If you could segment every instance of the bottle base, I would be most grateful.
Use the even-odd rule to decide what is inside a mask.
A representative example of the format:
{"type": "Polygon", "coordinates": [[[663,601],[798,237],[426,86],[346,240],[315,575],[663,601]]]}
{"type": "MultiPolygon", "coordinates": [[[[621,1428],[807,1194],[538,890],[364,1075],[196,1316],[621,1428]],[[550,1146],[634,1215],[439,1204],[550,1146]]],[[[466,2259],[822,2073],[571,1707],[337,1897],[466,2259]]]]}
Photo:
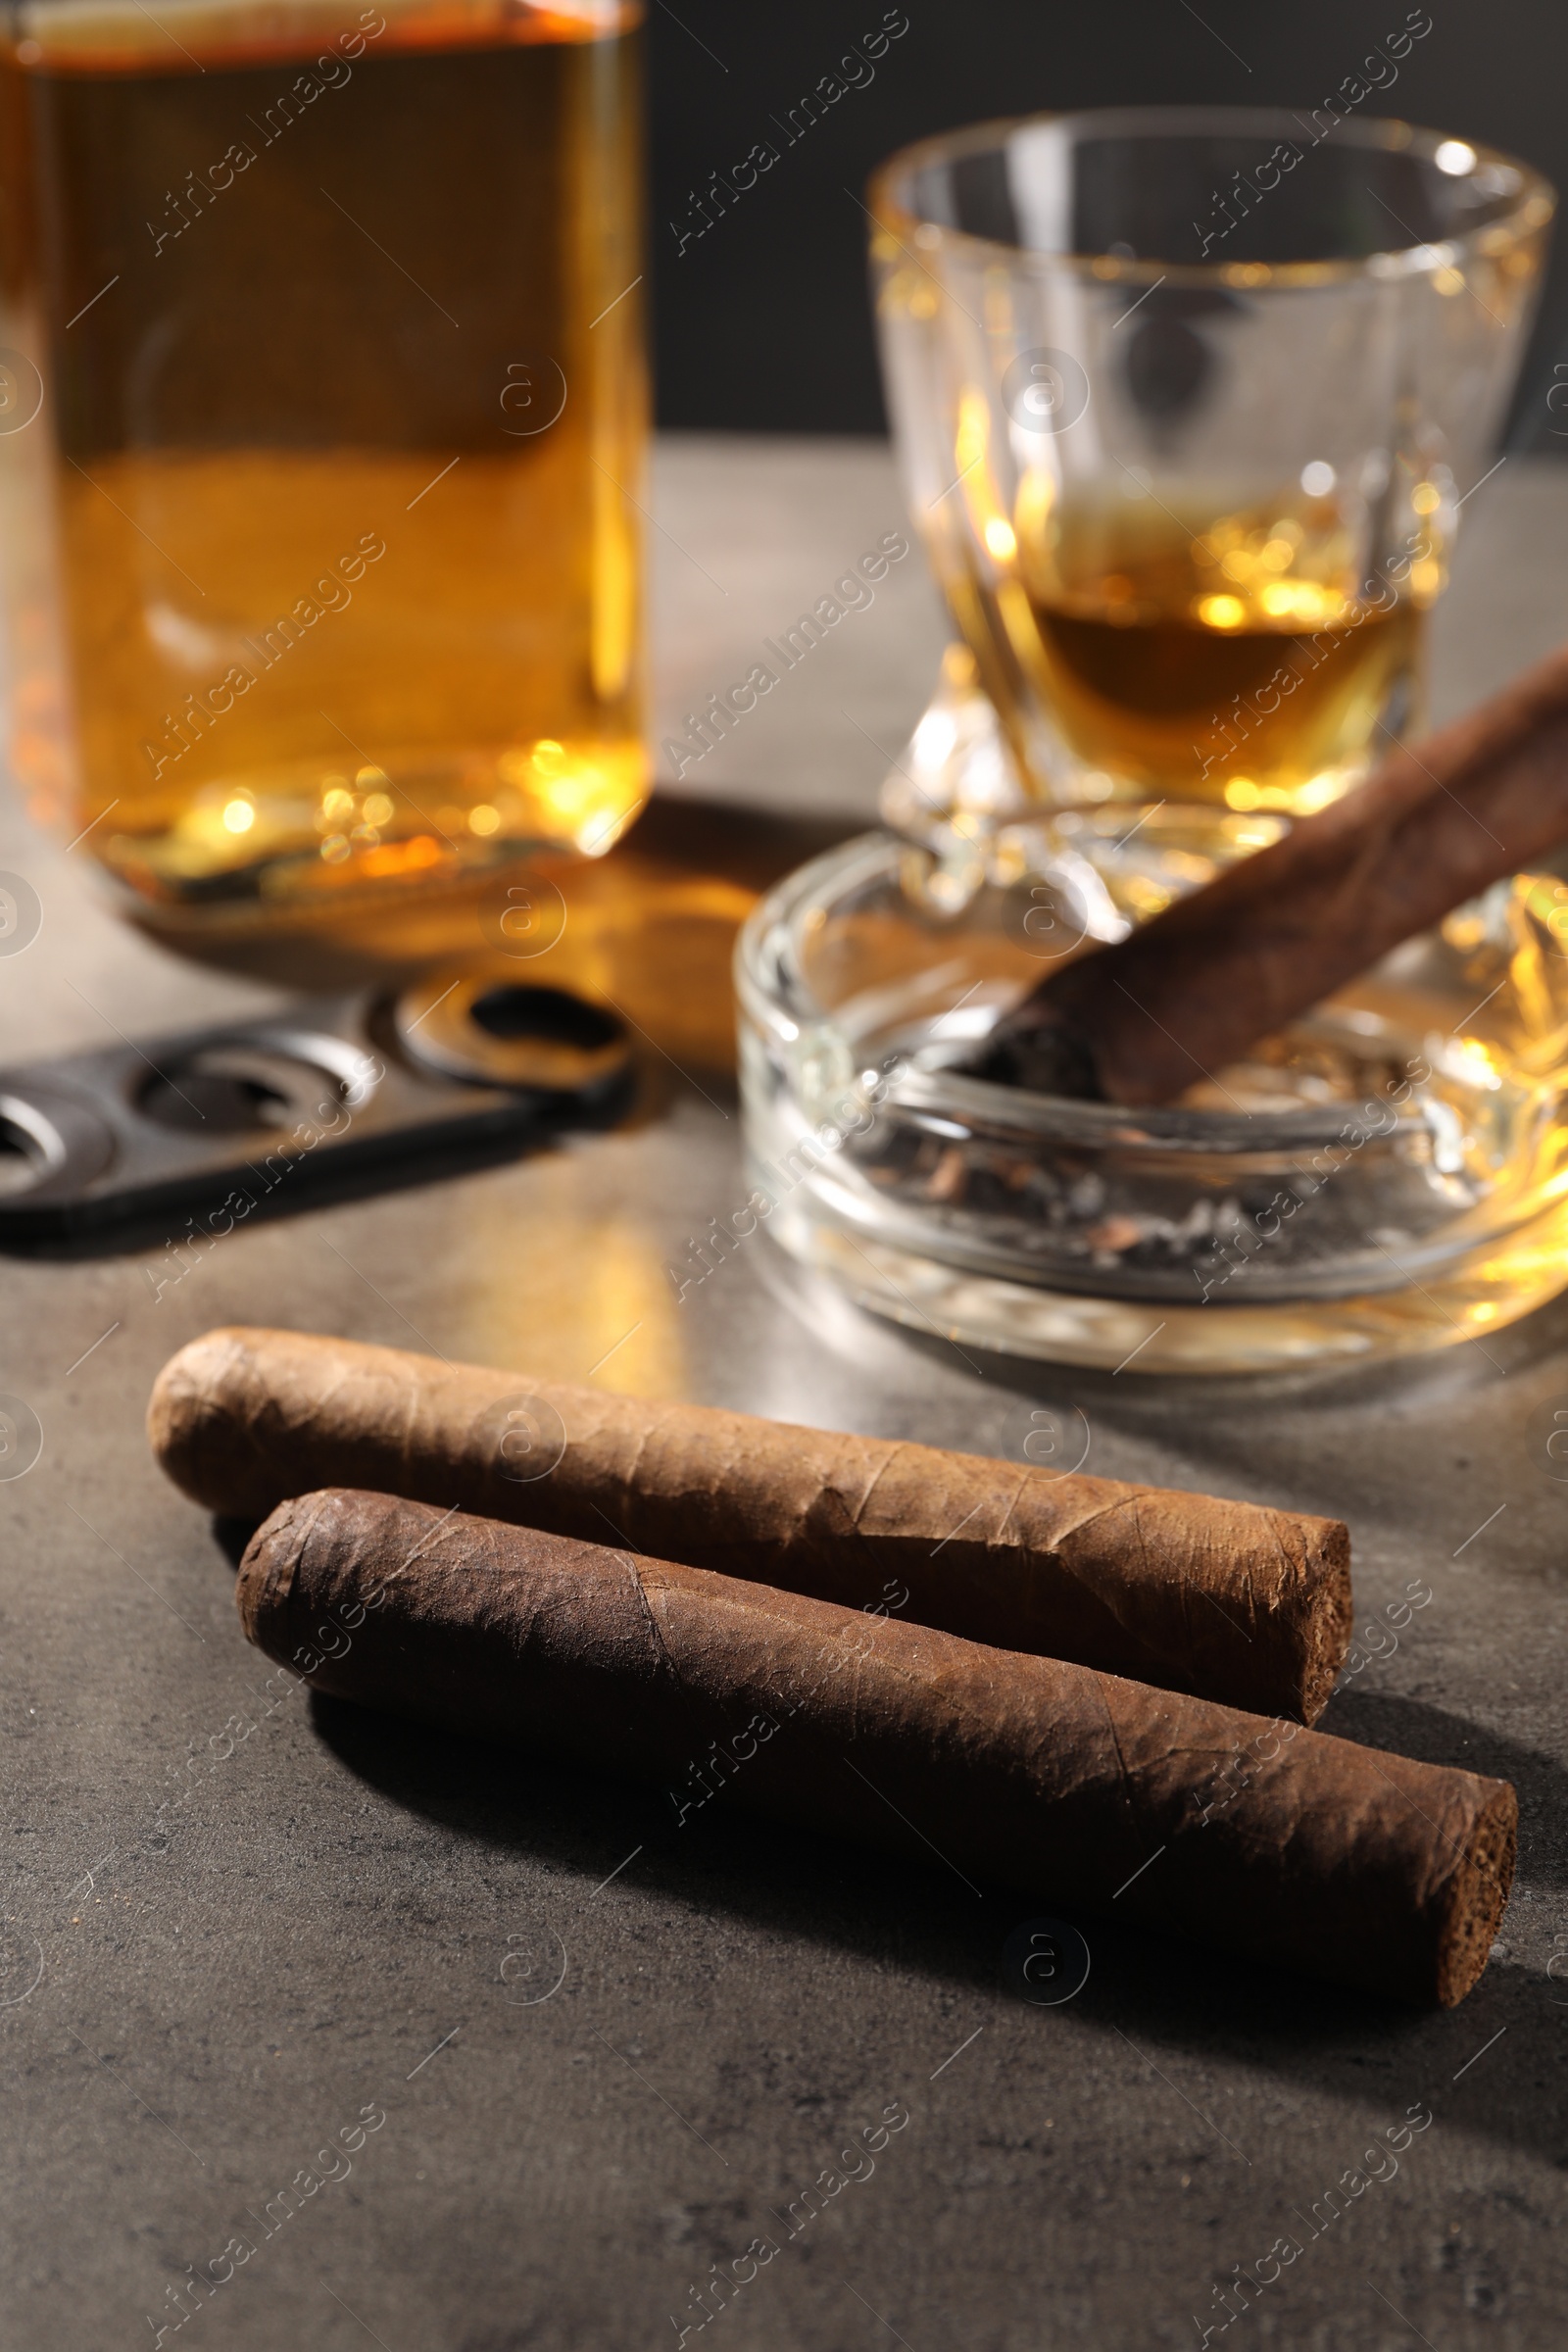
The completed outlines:
{"type": "Polygon", "coordinates": [[[642,808],[648,789],[647,759],[639,743],[564,743],[546,738],[526,749],[327,762],[319,759],[227,776],[202,787],[162,826],[95,832],[91,843],[101,863],[150,915],[192,918],[204,928],[231,917],[248,929],[271,913],[304,913],[456,883],[538,857],[597,857],[612,846],[642,808]]]}

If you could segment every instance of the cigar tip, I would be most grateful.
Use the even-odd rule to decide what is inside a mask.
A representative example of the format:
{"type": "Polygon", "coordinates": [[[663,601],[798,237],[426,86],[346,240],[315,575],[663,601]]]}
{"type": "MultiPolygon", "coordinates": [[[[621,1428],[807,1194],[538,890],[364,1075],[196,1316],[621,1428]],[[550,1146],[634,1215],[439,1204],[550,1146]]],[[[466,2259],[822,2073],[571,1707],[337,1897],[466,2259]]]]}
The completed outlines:
{"type": "Polygon", "coordinates": [[[1309,1726],[1317,1722],[1345,1667],[1353,1629],[1353,1601],[1349,1530],[1343,1521],[1311,1518],[1301,1522],[1310,1555],[1310,1603],[1302,1615],[1303,1657],[1301,1667],[1302,1720],[1309,1726]]]}
{"type": "Polygon", "coordinates": [[[1052,1097],[1096,1102],[1105,1099],[1092,1045],[1076,1022],[1049,1004],[1044,989],[1008,1013],[994,1031],[968,1073],[987,1081],[1052,1097]]]}
{"type": "Polygon", "coordinates": [[[256,1516],[277,1500],[277,1488],[263,1476],[252,1427],[254,1403],[265,1401],[266,1382],[255,1377],[257,1346],[281,1335],[244,1326],[220,1326],[184,1345],[158,1372],[149,1398],[146,1419],[148,1442],[161,1470],[191,1499],[216,1512],[256,1516]]]}
{"type": "Polygon", "coordinates": [[[235,1585],[235,1603],[247,1641],[266,1649],[266,1619],[287,1602],[313,1524],[335,1498],[328,1492],[288,1499],[277,1505],[250,1538],[241,1558],[235,1585]]]}
{"type": "Polygon", "coordinates": [[[1474,1987],[1484,1971],[1509,1897],[1516,1860],[1518,1809],[1516,1789],[1507,1782],[1479,1781],[1476,1785],[1485,1791],[1460,1859],[1444,1891],[1444,1914],[1438,1941],[1436,1999],[1442,2007],[1453,2007],[1474,1987]]]}

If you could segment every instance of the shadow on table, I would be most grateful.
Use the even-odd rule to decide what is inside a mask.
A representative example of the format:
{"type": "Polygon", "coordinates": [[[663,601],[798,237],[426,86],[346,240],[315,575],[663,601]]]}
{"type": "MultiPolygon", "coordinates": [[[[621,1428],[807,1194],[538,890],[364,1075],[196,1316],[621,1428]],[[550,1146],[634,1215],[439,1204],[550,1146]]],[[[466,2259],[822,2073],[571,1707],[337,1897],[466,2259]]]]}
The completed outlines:
{"type": "Polygon", "coordinates": [[[1520,1807],[1520,1873],[1533,1887],[1568,1886],[1568,1852],[1564,1846],[1561,1825],[1568,1820],[1568,1770],[1552,1758],[1464,1717],[1408,1696],[1350,1688],[1331,1698],[1317,1729],[1357,1743],[1511,1782],[1518,1792],[1520,1807]]]}
{"type": "MultiPolygon", "coordinates": [[[[713,1807],[676,1831],[661,1792],[615,1776],[532,1759],[317,1695],[314,1728],[346,1769],[407,1810],[497,1850],[536,1857],[578,1877],[587,1902],[629,1843],[638,1849],[626,1879],[699,1917],[726,1911],[787,1943],[855,1953],[878,1968],[942,1978],[1017,2014],[1026,2004],[1004,1980],[1003,1946],[1015,1928],[1046,1913],[1046,1902],[993,1887],[978,1897],[941,1872],[713,1807]]],[[[1094,1955],[1089,1984],[1070,2005],[1041,2008],[1042,2031],[1066,2027],[1118,2047],[1118,2062],[1154,2064],[1175,2054],[1240,2063],[1311,2090],[1377,2107],[1379,2122],[1395,2123],[1418,2099],[1443,2119],[1550,2161],[1568,2164],[1568,2091],[1543,2092],[1543,2068],[1560,2049],[1568,1990],[1500,1959],[1458,2012],[1421,2012],[1090,1917],[1073,1914],[1094,1955]]],[[[1406,1701],[1340,1702],[1364,1740],[1394,1733],[1402,1748],[1471,1737],[1477,1763],[1503,1763],[1538,1792],[1544,1770],[1554,1796],[1562,1776],[1541,1759],[1406,1701]]]]}
{"type": "Polygon", "coordinates": [[[562,988],[615,1006],[656,1053],[676,1068],[727,1074],[735,1065],[735,1017],[730,974],[736,935],[764,893],[797,867],[864,828],[860,825],[659,791],[624,839],[600,858],[544,855],[447,884],[325,906],[270,907],[249,931],[233,921],[210,928],[164,910],[142,909],[131,918],[161,946],[186,960],[313,994],[398,986],[432,965],[482,959],[514,979],[562,988]]]}

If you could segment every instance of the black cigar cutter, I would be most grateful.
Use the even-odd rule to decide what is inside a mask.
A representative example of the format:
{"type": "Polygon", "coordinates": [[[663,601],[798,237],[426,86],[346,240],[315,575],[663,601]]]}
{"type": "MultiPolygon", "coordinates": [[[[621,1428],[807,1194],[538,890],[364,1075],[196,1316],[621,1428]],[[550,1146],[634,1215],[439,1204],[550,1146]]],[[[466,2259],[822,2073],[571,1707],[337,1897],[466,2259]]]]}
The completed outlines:
{"type": "Polygon", "coordinates": [[[510,1156],[563,1129],[612,1125],[628,1107],[635,1086],[625,1027],[612,1013],[574,995],[466,964],[428,972],[399,992],[303,1000],[279,1013],[0,1071],[0,1244],[86,1236],[191,1209],[202,1232],[331,1192],[357,1192],[510,1156]]]}

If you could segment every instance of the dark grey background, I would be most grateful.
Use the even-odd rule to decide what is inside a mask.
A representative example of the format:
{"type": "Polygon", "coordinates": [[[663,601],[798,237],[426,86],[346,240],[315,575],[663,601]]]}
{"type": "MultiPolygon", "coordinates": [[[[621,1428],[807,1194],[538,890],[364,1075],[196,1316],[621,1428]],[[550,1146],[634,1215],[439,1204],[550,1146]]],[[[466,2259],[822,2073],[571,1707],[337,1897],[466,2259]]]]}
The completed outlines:
{"type": "MultiPolygon", "coordinates": [[[[865,218],[858,202],[872,166],[906,141],[989,116],[1131,103],[1320,105],[1376,44],[1405,24],[1410,0],[1319,0],[1309,9],[1243,5],[1241,0],[1105,0],[1092,7],[1042,5],[1042,0],[906,0],[909,30],[890,46],[868,86],[849,91],[705,234],[680,248],[670,224],[692,219],[692,194],[765,138],[782,145],[773,122],[835,69],[850,43],[882,24],[885,0],[795,0],[791,7],[738,10],[720,0],[653,0],[651,15],[653,167],[651,224],[660,418],[666,426],[865,432],[885,430],[873,352],[864,272],[865,218]]],[[[1568,180],[1568,13],[1550,0],[1430,0],[1431,32],[1415,43],[1382,108],[1516,153],[1562,185],[1568,180]]],[[[1514,443],[1556,452],[1543,397],[1568,327],[1568,242],[1560,242],[1512,420],[1514,443]]]]}

